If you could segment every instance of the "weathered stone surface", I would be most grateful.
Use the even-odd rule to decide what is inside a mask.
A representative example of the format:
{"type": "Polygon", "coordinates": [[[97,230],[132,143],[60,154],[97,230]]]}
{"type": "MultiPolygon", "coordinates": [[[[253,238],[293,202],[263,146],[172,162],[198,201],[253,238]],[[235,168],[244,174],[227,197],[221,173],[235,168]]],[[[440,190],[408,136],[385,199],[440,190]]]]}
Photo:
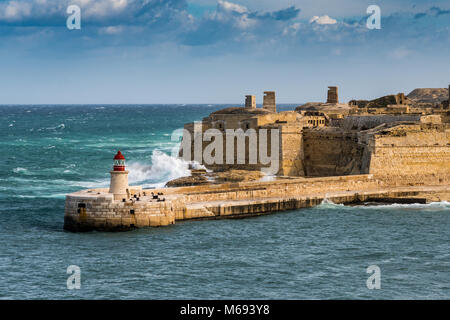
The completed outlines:
{"type": "Polygon", "coordinates": [[[407,98],[415,102],[428,103],[440,103],[443,101],[448,100],[449,96],[449,89],[445,88],[417,88],[419,89],[415,89],[408,94],[407,98]]]}
{"type": "Polygon", "coordinates": [[[178,178],[170,181],[165,185],[168,187],[177,187],[190,186],[201,185],[210,183],[206,177],[207,176],[201,175],[192,175],[194,176],[184,177],[178,178]]]}
{"type": "Polygon", "coordinates": [[[264,92],[263,103],[263,108],[272,112],[276,112],[276,101],[275,92],[273,91],[266,91],[264,92]]]}
{"type": "Polygon", "coordinates": [[[247,95],[245,101],[245,108],[249,108],[254,109],[256,108],[256,97],[253,95],[247,95]]]}
{"type": "Polygon", "coordinates": [[[338,94],[338,87],[332,86],[330,86],[329,88],[328,86],[327,103],[333,104],[335,104],[339,103],[338,94]]]}
{"type": "Polygon", "coordinates": [[[235,182],[239,182],[256,181],[261,179],[264,175],[259,171],[237,170],[228,170],[230,171],[220,172],[215,175],[215,181],[218,183],[235,182]]]}

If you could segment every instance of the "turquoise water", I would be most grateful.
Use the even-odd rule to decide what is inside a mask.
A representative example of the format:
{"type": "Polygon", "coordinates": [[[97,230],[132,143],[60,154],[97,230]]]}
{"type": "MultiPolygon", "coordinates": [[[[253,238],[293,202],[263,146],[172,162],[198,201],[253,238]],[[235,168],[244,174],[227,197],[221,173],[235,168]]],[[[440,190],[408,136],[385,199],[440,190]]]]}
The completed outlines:
{"type": "Polygon", "coordinates": [[[374,299],[450,298],[450,204],[445,202],[425,205],[396,205],[372,207],[346,207],[327,203],[315,208],[285,212],[251,219],[185,222],[164,228],[144,229],[123,233],[71,233],[63,231],[64,194],[85,188],[108,185],[112,157],[119,148],[126,156],[132,183],[148,186],[159,186],[168,180],[186,174],[186,164],[169,155],[178,142],[171,140],[172,131],[182,127],[184,123],[200,119],[221,107],[204,105],[97,106],[0,106],[0,153],[3,158],[0,168],[0,299],[78,299],[191,299],[307,299],[353,298],[374,299]],[[66,269],[70,264],[81,267],[81,290],[68,290],[66,269]],[[381,290],[369,290],[366,286],[368,265],[378,265],[381,270],[381,290]]]}

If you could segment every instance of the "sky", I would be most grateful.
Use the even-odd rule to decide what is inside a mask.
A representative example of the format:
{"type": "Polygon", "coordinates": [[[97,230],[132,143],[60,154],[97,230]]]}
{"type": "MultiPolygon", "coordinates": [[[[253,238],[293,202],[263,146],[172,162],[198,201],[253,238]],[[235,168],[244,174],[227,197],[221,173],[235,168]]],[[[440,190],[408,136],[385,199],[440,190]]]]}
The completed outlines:
{"type": "Polygon", "coordinates": [[[450,1],[443,0],[219,0],[0,0],[0,104],[72,104],[243,103],[245,94],[255,94],[258,102],[262,102],[263,91],[277,91],[277,103],[300,103],[326,100],[327,86],[339,86],[340,100],[345,102],[354,99],[369,99],[425,87],[447,87],[450,83],[450,1]],[[81,10],[81,29],[69,30],[66,25],[68,5],[78,5],[81,10]],[[381,29],[370,29],[366,26],[368,6],[376,4],[381,8],[381,29]]]}

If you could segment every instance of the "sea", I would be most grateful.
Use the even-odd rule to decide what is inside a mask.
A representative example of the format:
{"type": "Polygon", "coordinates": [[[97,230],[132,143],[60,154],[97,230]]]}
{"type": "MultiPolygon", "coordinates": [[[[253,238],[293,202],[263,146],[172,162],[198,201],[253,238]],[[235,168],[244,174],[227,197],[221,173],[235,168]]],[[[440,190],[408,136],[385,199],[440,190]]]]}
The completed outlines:
{"type": "MultiPolygon", "coordinates": [[[[66,194],[82,189],[108,186],[113,157],[119,148],[127,159],[130,183],[147,187],[162,187],[168,181],[188,174],[188,164],[175,156],[180,142],[175,130],[183,128],[184,123],[200,120],[212,112],[231,105],[2,105],[0,113],[0,299],[450,299],[450,202],[423,204],[364,206],[349,207],[326,202],[314,208],[288,211],[247,219],[180,222],[168,227],[140,229],[128,232],[112,233],[97,232],[73,233],[63,230],[64,203],[66,194]],[[71,265],[79,270],[79,289],[73,287],[71,265]]],[[[286,111],[294,106],[282,106],[286,111]]]]}

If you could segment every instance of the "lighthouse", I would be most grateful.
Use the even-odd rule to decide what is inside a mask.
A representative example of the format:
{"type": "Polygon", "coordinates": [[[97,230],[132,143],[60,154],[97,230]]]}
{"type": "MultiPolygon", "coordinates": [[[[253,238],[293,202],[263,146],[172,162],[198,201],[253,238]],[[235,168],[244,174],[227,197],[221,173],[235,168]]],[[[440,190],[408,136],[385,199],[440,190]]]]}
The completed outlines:
{"type": "Polygon", "coordinates": [[[109,193],[114,194],[114,199],[119,200],[127,197],[127,189],[129,188],[128,183],[128,172],[125,168],[125,158],[119,150],[114,157],[113,162],[113,169],[114,170],[110,171],[111,176],[109,193]]]}

